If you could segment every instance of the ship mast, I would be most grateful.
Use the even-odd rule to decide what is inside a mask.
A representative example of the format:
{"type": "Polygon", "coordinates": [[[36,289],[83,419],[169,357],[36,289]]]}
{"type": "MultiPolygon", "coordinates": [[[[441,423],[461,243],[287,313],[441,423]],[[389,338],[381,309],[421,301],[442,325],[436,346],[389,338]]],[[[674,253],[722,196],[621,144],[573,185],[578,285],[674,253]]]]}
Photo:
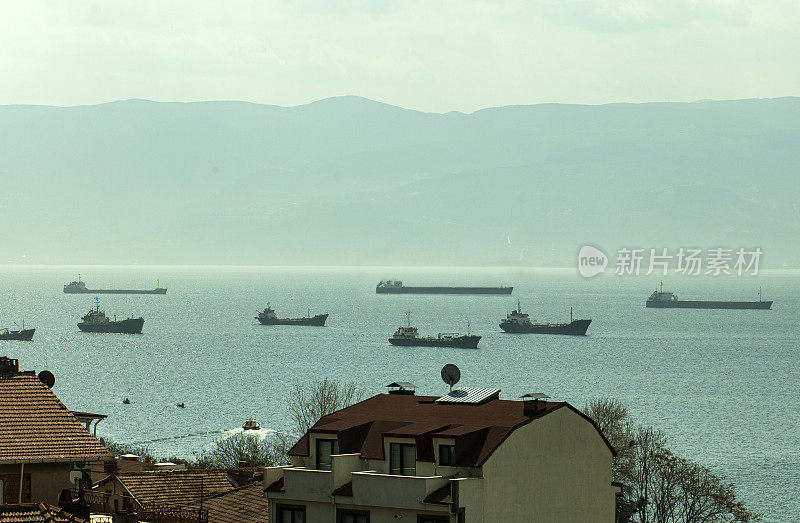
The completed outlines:
{"type": "Polygon", "coordinates": [[[408,311],[405,313],[407,317],[407,326],[410,327],[411,327],[410,319],[411,317],[411,313],[412,312],[408,311]]]}
{"type": "Polygon", "coordinates": [[[573,307],[570,307],[570,323],[574,322],[573,321],[573,307]]]}

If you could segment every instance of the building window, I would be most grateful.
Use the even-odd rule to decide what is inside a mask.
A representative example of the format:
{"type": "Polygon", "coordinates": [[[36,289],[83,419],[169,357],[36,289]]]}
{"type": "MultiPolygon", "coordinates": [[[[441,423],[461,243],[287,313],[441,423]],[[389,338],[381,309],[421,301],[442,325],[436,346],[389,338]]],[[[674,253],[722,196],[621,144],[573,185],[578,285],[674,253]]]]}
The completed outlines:
{"type": "Polygon", "coordinates": [[[4,480],[0,478],[0,505],[4,505],[5,494],[4,489],[4,480]]]}
{"type": "Polygon", "coordinates": [[[413,444],[390,443],[390,474],[395,475],[404,475],[411,476],[416,475],[416,446],[413,444]]]}
{"type": "Polygon", "coordinates": [[[369,523],[370,519],[370,513],[367,511],[339,510],[338,512],[337,523],[369,523]]]}
{"type": "Polygon", "coordinates": [[[277,523],[306,523],[306,512],[304,506],[277,505],[278,519],[277,523]]]}
{"type": "Polygon", "coordinates": [[[332,461],[331,454],[338,454],[338,444],[337,440],[331,439],[316,439],[316,470],[325,470],[330,471],[332,467],[332,461]]]}
{"type": "Polygon", "coordinates": [[[417,523],[449,523],[450,521],[449,516],[420,515],[418,515],[417,519],[417,523]]]}
{"type": "Polygon", "coordinates": [[[440,444],[439,447],[439,464],[442,466],[455,466],[455,445],[450,445],[440,444]]]}

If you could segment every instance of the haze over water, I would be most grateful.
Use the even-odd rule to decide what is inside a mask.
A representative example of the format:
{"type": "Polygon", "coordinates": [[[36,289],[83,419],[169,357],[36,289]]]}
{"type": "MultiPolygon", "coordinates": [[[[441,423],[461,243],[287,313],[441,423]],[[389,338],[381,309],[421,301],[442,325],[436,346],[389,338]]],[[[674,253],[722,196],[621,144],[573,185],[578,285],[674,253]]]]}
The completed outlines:
{"type": "Polygon", "coordinates": [[[540,391],[580,407],[591,398],[608,395],[626,403],[636,421],[664,431],[675,453],[707,466],[736,484],[742,499],[768,521],[791,521],[800,513],[800,397],[800,365],[796,344],[800,306],[800,273],[782,272],[739,278],[666,277],[665,288],[685,299],[757,300],[758,287],[775,303],[772,311],[648,310],[643,304],[661,278],[602,276],[586,281],[572,271],[478,268],[393,268],[7,267],[0,268],[0,328],[22,320],[37,330],[33,343],[0,342],[0,354],[20,359],[21,369],[50,370],[56,375],[55,391],[69,409],[109,414],[98,426],[98,435],[119,442],[145,442],[157,456],[190,456],[221,435],[238,429],[247,417],[256,417],[264,428],[289,429],[286,401],[295,385],[324,377],[360,383],[370,395],[384,392],[386,383],[399,380],[415,382],[419,394],[436,395],[447,391],[438,374],[444,363],[456,363],[462,370],[462,386],[497,387],[505,400],[540,391]],[[60,289],[80,273],[90,288],[154,288],[157,277],[168,290],[167,296],[102,295],[101,308],[110,316],[142,315],[146,319],[142,336],[82,334],[75,325],[93,303],[93,295],[66,295],[60,289]],[[587,337],[508,335],[496,325],[517,303],[537,321],[565,321],[572,305],[576,318],[592,318],[587,337]],[[471,330],[482,337],[479,350],[392,347],[386,340],[403,321],[407,309],[422,334],[471,330]],[[374,284],[385,278],[404,280],[409,285],[514,285],[513,296],[376,296],[374,284]],[[329,312],[327,328],[266,327],[253,318],[269,301],[281,318],[329,312]]]}

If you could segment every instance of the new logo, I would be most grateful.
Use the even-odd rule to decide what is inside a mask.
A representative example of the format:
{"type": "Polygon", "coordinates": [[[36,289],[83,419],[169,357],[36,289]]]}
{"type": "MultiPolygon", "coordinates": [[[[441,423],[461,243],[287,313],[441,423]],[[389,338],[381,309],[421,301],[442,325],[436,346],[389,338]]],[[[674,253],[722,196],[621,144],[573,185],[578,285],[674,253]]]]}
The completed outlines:
{"type": "Polygon", "coordinates": [[[581,276],[588,278],[592,277],[604,272],[608,264],[608,257],[603,251],[591,245],[585,245],[580,248],[578,255],[578,269],[581,276]]]}

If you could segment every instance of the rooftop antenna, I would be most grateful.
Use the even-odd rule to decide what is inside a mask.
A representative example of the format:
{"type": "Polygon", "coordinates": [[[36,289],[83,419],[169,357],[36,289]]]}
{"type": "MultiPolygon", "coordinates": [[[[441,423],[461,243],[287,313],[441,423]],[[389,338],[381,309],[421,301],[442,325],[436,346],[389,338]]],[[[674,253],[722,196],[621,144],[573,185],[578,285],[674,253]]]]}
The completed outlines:
{"type": "Polygon", "coordinates": [[[441,376],[444,382],[450,386],[450,391],[452,392],[453,387],[460,379],[461,374],[459,369],[456,365],[452,364],[446,364],[441,371],[441,376]]]}

